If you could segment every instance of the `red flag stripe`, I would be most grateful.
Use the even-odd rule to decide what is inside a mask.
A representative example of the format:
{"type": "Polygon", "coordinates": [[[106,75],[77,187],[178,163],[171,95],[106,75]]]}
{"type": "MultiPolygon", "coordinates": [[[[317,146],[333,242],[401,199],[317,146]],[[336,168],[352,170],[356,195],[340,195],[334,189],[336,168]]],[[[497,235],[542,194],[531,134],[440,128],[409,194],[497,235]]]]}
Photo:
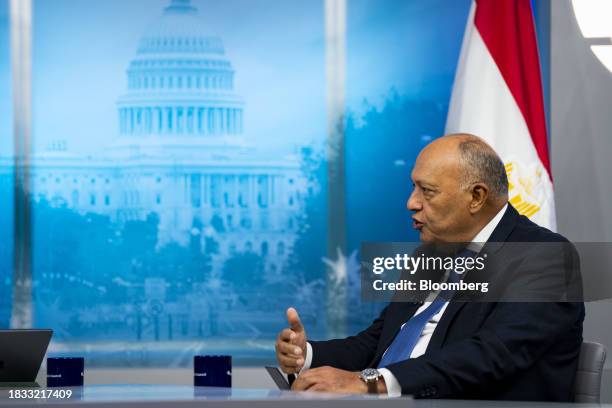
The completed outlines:
{"type": "Polygon", "coordinates": [[[476,8],[474,23],[501,73],[524,118],[538,155],[549,176],[552,180],[548,150],[539,60],[530,0],[476,0],[476,8]]]}

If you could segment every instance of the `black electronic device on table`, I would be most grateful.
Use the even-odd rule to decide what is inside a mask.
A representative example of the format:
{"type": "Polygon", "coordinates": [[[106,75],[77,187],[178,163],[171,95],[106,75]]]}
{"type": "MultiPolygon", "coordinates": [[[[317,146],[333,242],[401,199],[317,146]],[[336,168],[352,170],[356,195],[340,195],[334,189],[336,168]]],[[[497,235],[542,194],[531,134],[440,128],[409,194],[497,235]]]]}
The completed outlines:
{"type": "Polygon", "coordinates": [[[275,383],[280,390],[291,390],[291,385],[295,379],[295,375],[292,374],[288,376],[288,379],[286,379],[282,372],[276,367],[266,366],[265,368],[266,370],[272,378],[275,383]]]}
{"type": "Polygon", "coordinates": [[[0,382],[9,382],[13,383],[22,382],[34,382],[38,373],[52,335],[52,330],[48,329],[12,329],[10,330],[0,330],[0,382]]]}

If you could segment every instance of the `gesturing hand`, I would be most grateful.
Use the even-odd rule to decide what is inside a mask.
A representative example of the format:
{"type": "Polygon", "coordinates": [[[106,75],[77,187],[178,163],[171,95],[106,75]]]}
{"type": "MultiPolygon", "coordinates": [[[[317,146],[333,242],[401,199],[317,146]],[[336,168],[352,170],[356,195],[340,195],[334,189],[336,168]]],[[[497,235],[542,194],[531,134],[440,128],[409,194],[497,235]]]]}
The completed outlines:
{"type": "Polygon", "coordinates": [[[297,311],[293,308],[288,308],[286,313],[289,327],[281,331],[277,338],[275,346],[277,360],[282,371],[288,374],[298,373],[304,365],[306,354],[306,343],[307,339],[305,330],[301,322],[297,311]]]}

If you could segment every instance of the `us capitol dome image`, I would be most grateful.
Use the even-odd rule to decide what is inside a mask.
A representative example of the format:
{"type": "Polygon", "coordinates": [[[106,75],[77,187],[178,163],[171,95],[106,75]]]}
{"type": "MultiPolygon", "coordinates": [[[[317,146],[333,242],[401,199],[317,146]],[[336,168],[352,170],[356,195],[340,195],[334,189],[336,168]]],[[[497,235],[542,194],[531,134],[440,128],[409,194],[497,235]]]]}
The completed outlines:
{"type": "Polygon", "coordinates": [[[186,246],[194,236],[214,236],[218,249],[212,260],[212,272],[218,274],[225,260],[233,253],[247,251],[266,255],[266,272],[274,274],[281,270],[296,238],[296,217],[299,213],[305,183],[297,156],[267,157],[255,147],[257,141],[249,137],[244,119],[245,101],[234,89],[236,71],[226,56],[222,40],[208,33],[198,11],[189,0],[172,0],[157,21],[153,22],[141,37],[136,53],[127,68],[127,90],[117,98],[118,134],[94,156],[72,154],[64,141],[54,142],[47,151],[37,152],[32,158],[31,177],[36,200],[46,199],[53,206],[64,206],[80,213],[96,213],[108,215],[112,221],[120,223],[132,220],[144,220],[151,212],[159,216],[158,248],[172,241],[186,246]]]}

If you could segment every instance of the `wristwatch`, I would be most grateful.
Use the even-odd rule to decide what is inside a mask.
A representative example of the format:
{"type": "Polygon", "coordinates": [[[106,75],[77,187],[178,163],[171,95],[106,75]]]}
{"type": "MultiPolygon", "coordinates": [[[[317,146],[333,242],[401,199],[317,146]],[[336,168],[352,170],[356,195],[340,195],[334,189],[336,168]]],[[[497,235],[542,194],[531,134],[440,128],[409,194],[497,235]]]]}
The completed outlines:
{"type": "Polygon", "coordinates": [[[378,380],[383,376],[377,369],[371,368],[367,368],[361,371],[360,378],[366,383],[368,390],[368,394],[378,394],[378,380]]]}

